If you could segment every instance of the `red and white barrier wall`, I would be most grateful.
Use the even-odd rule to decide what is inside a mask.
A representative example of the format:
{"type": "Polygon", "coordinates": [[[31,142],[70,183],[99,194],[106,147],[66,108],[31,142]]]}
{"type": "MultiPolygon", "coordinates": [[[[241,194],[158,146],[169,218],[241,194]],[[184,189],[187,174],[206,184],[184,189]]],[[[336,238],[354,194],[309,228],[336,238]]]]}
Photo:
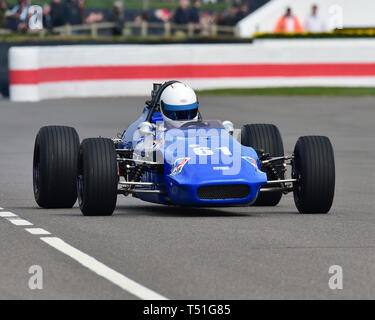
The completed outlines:
{"type": "Polygon", "coordinates": [[[160,82],[172,79],[184,80],[196,89],[206,89],[244,87],[299,86],[375,86],[375,40],[352,39],[338,40],[326,40],[259,40],[252,44],[209,44],[145,45],[91,45],[32,47],[12,47],[9,52],[10,100],[15,101],[39,101],[45,99],[69,97],[94,97],[117,96],[149,95],[152,82],[160,82]]]}

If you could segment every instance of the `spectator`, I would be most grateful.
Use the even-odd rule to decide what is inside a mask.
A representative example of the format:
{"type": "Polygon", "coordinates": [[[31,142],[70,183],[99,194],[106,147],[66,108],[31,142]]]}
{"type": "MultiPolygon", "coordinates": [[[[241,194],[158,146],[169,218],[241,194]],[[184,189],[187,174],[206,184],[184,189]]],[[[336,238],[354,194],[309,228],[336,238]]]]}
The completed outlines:
{"type": "Polygon", "coordinates": [[[190,23],[189,22],[189,19],[188,0],[180,0],[178,9],[176,11],[174,19],[176,24],[181,24],[181,25],[190,23]]]}
{"type": "Polygon", "coordinates": [[[288,7],[285,14],[279,19],[275,28],[275,33],[299,33],[303,31],[303,29],[298,18],[292,14],[292,10],[288,7]]]}
{"type": "Polygon", "coordinates": [[[123,5],[122,1],[116,1],[114,4],[111,16],[110,15],[109,21],[110,21],[115,23],[115,27],[113,28],[112,33],[114,35],[122,35],[125,21],[124,14],[123,5]]]}
{"type": "Polygon", "coordinates": [[[62,3],[61,4],[61,0],[52,0],[51,5],[50,3],[51,11],[51,23],[52,27],[56,27],[60,26],[65,25],[65,9],[62,3]]]}
{"type": "Polygon", "coordinates": [[[230,26],[235,26],[241,19],[241,15],[240,17],[241,12],[240,11],[240,7],[238,4],[234,4],[233,6],[229,8],[229,12],[223,16],[223,17],[220,24],[230,26]]]}
{"type": "Polygon", "coordinates": [[[81,20],[81,24],[86,23],[85,18],[85,13],[86,9],[85,4],[85,0],[77,0],[77,5],[79,9],[79,12],[81,20]]]}
{"type": "Polygon", "coordinates": [[[215,15],[214,15],[209,12],[206,11],[201,14],[201,24],[204,25],[210,25],[214,23],[215,23],[215,15]]]}
{"type": "Polygon", "coordinates": [[[102,12],[92,12],[87,16],[88,17],[84,19],[84,23],[89,23],[87,24],[94,23],[103,22],[104,16],[102,12]]]}
{"type": "Polygon", "coordinates": [[[240,10],[237,16],[238,22],[246,17],[250,14],[250,10],[249,3],[248,1],[243,1],[240,6],[240,10]]]}
{"type": "MultiPolygon", "coordinates": [[[[151,16],[151,18],[150,22],[153,23],[159,23],[161,24],[169,22],[171,15],[170,11],[167,9],[156,9],[151,16]]],[[[151,35],[161,36],[164,35],[165,31],[163,28],[152,28],[147,32],[151,35]]]]}
{"type": "Polygon", "coordinates": [[[51,9],[51,6],[48,4],[47,4],[43,6],[43,27],[47,29],[51,29],[52,27],[51,9]]]}
{"type": "Polygon", "coordinates": [[[194,23],[195,25],[199,25],[200,23],[200,14],[201,0],[194,0],[193,3],[192,7],[190,8],[189,15],[189,21],[190,23],[194,23]]]}
{"type": "Polygon", "coordinates": [[[225,17],[224,12],[221,11],[217,13],[215,17],[215,23],[218,25],[225,25],[225,17]]]}
{"type": "Polygon", "coordinates": [[[201,0],[194,0],[192,6],[189,11],[189,23],[192,23],[194,26],[194,32],[195,34],[199,34],[200,33],[202,28],[201,21],[201,15],[200,10],[201,4],[201,0]]]}
{"type": "Polygon", "coordinates": [[[306,31],[310,32],[311,33],[315,33],[324,32],[325,30],[325,26],[324,22],[318,15],[318,7],[317,5],[313,5],[311,15],[307,18],[305,26],[306,31]]]}
{"type": "Polygon", "coordinates": [[[65,23],[67,24],[74,25],[78,25],[82,24],[83,20],[82,22],[81,10],[78,5],[76,0],[67,0],[65,4],[65,8],[64,12],[65,16],[65,23]]]}
{"type": "Polygon", "coordinates": [[[135,17],[134,22],[139,23],[146,22],[150,22],[151,20],[150,16],[149,16],[148,12],[145,11],[135,17]]]}
{"type": "Polygon", "coordinates": [[[165,23],[169,21],[171,15],[168,9],[156,9],[153,18],[151,21],[152,22],[161,23],[165,23]]]}
{"type": "Polygon", "coordinates": [[[26,31],[27,29],[28,11],[30,5],[28,1],[26,0],[19,0],[17,5],[11,10],[10,14],[10,18],[11,18],[15,20],[16,28],[18,31],[26,31]]]}
{"type": "Polygon", "coordinates": [[[86,17],[86,9],[85,0],[77,0],[77,4],[78,6],[81,19],[81,23],[86,24],[101,22],[104,18],[104,16],[102,12],[90,12],[86,17]]]}
{"type": "Polygon", "coordinates": [[[8,8],[8,4],[6,0],[1,0],[0,3],[0,29],[2,29],[6,27],[6,22],[7,18],[6,15],[8,8]]]}

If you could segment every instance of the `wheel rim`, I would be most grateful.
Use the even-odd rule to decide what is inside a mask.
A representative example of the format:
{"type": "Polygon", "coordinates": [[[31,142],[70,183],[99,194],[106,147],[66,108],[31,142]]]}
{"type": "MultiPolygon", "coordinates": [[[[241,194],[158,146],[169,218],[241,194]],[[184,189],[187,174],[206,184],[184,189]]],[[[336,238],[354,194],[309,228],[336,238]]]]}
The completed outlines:
{"type": "Polygon", "coordinates": [[[297,162],[298,155],[299,154],[295,153],[295,158],[292,163],[292,178],[297,180],[298,181],[293,183],[294,188],[293,192],[295,201],[298,206],[300,202],[300,195],[302,190],[302,186],[301,184],[302,180],[302,176],[297,162]]]}

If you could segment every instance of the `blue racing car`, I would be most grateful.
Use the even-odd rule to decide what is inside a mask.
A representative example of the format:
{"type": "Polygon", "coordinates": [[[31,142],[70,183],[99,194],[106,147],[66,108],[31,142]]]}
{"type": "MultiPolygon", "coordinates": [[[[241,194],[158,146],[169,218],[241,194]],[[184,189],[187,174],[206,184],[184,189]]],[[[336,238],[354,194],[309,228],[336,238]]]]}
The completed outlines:
{"type": "Polygon", "coordinates": [[[305,136],[298,139],[293,154],[285,155],[281,136],[276,126],[269,124],[245,124],[238,133],[230,121],[206,120],[200,115],[198,98],[189,86],[178,81],[170,81],[163,84],[154,84],[152,94],[139,118],[128,127],[120,137],[114,139],[100,138],[84,139],[81,144],[75,128],[61,126],[48,126],[40,129],[35,140],[33,167],[33,183],[35,199],[39,206],[45,208],[71,208],[78,198],[80,208],[83,214],[89,216],[108,216],[114,212],[118,195],[131,195],[145,201],[168,205],[203,207],[241,206],[276,206],[283,195],[293,191],[296,207],[302,213],[328,213],[333,201],[335,185],[335,168],[333,148],[328,138],[321,136],[305,136]],[[285,178],[289,164],[291,178],[285,178]]]}

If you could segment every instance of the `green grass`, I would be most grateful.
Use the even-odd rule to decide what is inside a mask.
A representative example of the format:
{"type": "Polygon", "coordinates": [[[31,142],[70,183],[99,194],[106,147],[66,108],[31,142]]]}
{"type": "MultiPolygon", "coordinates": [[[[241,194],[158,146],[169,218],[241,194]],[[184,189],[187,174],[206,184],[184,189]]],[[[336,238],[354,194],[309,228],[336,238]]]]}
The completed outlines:
{"type": "Polygon", "coordinates": [[[361,87],[286,87],[282,88],[281,87],[277,88],[255,88],[233,89],[226,89],[204,90],[200,91],[200,94],[207,95],[240,95],[263,96],[334,96],[332,97],[341,96],[375,96],[375,87],[367,87],[369,88],[361,87]]]}

